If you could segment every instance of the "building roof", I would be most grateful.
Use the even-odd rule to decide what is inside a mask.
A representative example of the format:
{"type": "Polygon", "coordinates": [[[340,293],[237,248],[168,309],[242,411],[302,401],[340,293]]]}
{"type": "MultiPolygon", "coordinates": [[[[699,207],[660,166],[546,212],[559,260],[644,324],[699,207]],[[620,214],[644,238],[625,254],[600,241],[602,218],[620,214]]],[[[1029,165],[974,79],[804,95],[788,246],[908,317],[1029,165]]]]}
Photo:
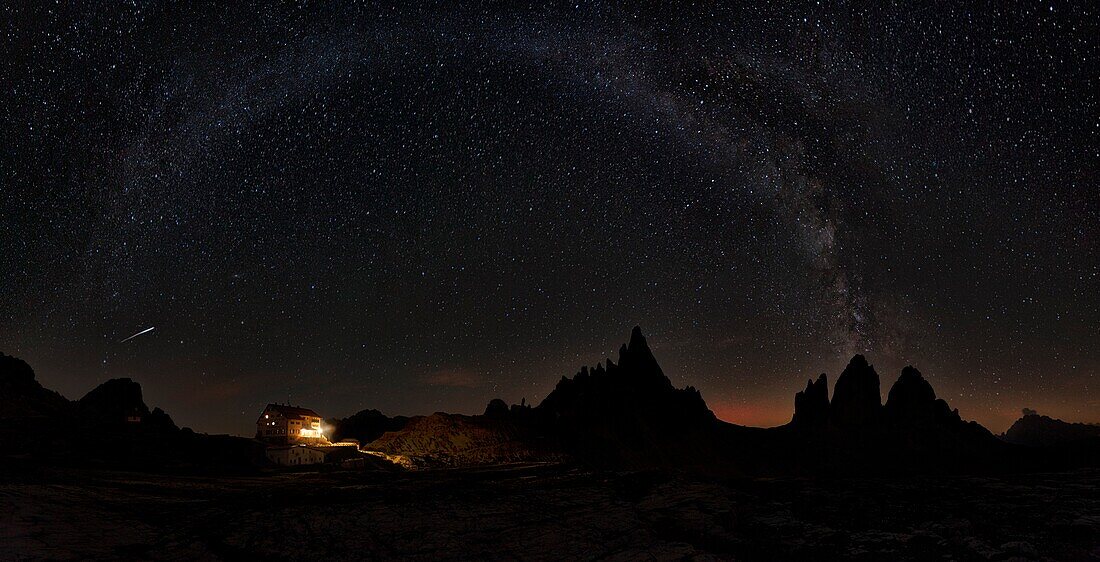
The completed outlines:
{"type": "Polygon", "coordinates": [[[309,408],[293,407],[288,405],[272,404],[268,404],[264,411],[274,410],[278,412],[288,419],[300,419],[306,417],[322,417],[317,413],[309,408]]]}

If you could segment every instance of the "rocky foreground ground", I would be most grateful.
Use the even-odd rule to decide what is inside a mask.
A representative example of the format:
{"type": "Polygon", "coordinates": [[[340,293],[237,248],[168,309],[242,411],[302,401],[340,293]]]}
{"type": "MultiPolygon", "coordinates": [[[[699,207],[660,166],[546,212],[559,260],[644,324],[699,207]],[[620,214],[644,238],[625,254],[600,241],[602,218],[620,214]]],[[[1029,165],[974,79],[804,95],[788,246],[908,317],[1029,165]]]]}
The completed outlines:
{"type": "Polygon", "coordinates": [[[814,559],[901,560],[1100,560],[1100,471],[989,477],[952,477],[703,481],[656,473],[594,473],[559,465],[529,465],[487,469],[393,473],[361,472],[288,472],[251,477],[193,477],[53,469],[5,473],[0,491],[0,559],[161,559],[184,560],[233,559],[304,560],[384,559],[678,559],[685,558],[755,560],[814,559]]]}

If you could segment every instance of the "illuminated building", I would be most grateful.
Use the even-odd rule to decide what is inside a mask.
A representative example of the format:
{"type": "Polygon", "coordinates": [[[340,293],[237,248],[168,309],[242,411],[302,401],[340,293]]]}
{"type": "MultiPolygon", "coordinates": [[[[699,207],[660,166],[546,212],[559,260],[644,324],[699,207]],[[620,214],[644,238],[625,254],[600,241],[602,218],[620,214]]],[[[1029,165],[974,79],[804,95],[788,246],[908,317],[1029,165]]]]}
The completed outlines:
{"type": "Polygon", "coordinates": [[[311,409],[278,404],[268,404],[263,411],[257,421],[257,438],[272,444],[312,444],[325,445],[329,442],[322,433],[322,417],[311,409]]]}
{"type": "Polygon", "coordinates": [[[328,451],[332,447],[300,446],[269,446],[265,452],[265,456],[273,463],[284,466],[310,465],[324,463],[327,457],[328,451]]]}

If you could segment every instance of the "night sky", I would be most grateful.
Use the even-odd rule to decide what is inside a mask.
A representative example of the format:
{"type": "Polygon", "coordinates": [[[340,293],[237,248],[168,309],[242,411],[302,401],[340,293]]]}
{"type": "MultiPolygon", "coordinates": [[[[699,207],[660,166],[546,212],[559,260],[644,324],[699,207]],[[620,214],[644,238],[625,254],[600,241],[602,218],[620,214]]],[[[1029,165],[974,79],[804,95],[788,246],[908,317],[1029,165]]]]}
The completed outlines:
{"type": "Polygon", "coordinates": [[[853,353],[866,353],[888,388],[904,365],[914,363],[962,416],[1002,432],[1025,406],[1066,420],[1100,422],[1100,39],[1098,6],[1080,3],[855,6],[616,8],[586,3],[525,11],[441,4],[406,10],[337,2],[247,4],[28,2],[0,7],[0,351],[28,360],[42,383],[75,399],[109,377],[130,377],[142,383],[147,401],[199,431],[249,434],[264,403],[289,400],[335,417],[374,407],[388,414],[479,413],[489,399],[540,401],[560,378],[612,354],[638,323],[674,384],[698,386],[714,412],[727,421],[756,425],[784,424],[806,379],[825,370],[833,380],[853,353]]]}

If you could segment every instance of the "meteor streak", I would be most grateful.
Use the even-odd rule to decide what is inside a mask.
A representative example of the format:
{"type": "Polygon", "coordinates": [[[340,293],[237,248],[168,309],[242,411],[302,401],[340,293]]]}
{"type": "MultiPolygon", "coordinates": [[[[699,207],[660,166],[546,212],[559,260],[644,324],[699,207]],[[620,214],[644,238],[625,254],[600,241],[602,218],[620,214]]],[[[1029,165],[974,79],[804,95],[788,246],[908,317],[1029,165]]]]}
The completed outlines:
{"type": "Polygon", "coordinates": [[[120,341],[119,343],[123,343],[148,332],[153,331],[156,327],[150,327],[130,336],[120,341]]]}

